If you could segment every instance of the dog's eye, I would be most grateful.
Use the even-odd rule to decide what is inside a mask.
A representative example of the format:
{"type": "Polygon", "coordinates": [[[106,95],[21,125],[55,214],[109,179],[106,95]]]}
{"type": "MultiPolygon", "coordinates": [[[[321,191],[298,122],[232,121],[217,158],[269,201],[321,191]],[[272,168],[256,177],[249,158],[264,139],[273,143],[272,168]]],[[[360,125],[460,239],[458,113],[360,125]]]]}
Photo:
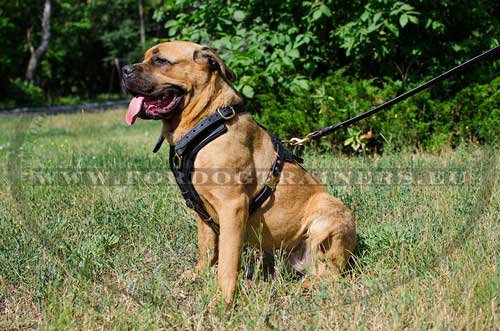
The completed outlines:
{"type": "Polygon", "coordinates": [[[152,63],[156,66],[162,66],[168,64],[170,64],[170,61],[166,59],[155,56],[155,57],[152,58],[152,63]]]}

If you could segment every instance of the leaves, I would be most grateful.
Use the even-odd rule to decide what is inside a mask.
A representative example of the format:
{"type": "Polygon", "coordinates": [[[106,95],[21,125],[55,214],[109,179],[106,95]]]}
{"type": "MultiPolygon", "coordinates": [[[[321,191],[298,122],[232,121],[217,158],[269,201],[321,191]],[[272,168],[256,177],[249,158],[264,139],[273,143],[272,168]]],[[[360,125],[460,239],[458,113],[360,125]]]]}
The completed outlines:
{"type": "Polygon", "coordinates": [[[401,27],[405,27],[408,22],[409,17],[407,16],[409,15],[404,14],[400,16],[399,22],[401,26],[401,27]]]}
{"type": "Polygon", "coordinates": [[[321,2],[318,2],[313,5],[311,9],[312,15],[312,22],[318,21],[321,17],[331,17],[332,13],[330,9],[325,4],[321,2]]]}
{"type": "MultiPolygon", "coordinates": [[[[236,83],[242,94],[251,99],[250,106],[265,109],[261,96],[277,94],[283,100],[316,95],[316,82],[327,81],[332,73],[343,67],[349,68],[350,77],[377,77],[377,84],[391,80],[400,85],[398,92],[432,74],[436,74],[476,53],[499,44],[500,27],[494,15],[496,8],[493,2],[410,1],[406,0],[355,1],[347,0],[294,1],[290,0],[264,2],[255,0],[215,1],[195,2],[185,0],[167,1],[143,1],[146,27],[146,48],[162,41],[188,40],[208,45],[216,49],[239,79],[236,83]]],[[[41,66],[40,79],[46,83],[44,90],[45,102],[53,96],[93,97],[102,92],[120,93],[120,84],[113,59],[119,59],[119,65],[140,61],[144,52],[139,40],[137,0],[123,0],[117,1],[95,0],[89,1],[61,0],[53,2],[54,16],[51,44],[41,66]]],[[[15,78],[23,76],[29,51],[26,41],[26,29],[33,25],[33,40],[39,40],[40,3],[33,0],[5,2],[0,19],[0,32],[9,38],[0,39],[0,88],[9,87],[22,93],[31,93],[14,82],[15,78]]],[[[319,108],[326,114],[333,111],[328,101],[333,91],[328,89],[319,108]]],[[[444,95],[449,95],[468,82],[464,80],[443,88],[444,95]]],[[[484,65],[477,76],[490,77],[498,67],[484,65]]],[[[355,111],[345,106],[333,109],[338,113],[355,111]]],[[[365,97],[362,92],[349,94],[359,99],[365,97]]],[[[12,99],[9,93],[1,93],[2,99],[12,99]]],[[[300,106],[300,112],[307,111],[307,106],[300,106]]],[[[348,94],[336,98],[349,98],[348,94]]]]}
{"type": "Polygon", "coordinates": [[[244,87],[243,85],[242,91],[243,95],[248,98],[253,98],[254,94],[254,90],[251,86],[247,85],[245,85],[244,87]]]}
{"type": "Polygon", "coordinates": [[[246,15],[243,11],[239,10],[237,10],[233,13],[233,17],[236,21],[240,22],[244,20],[246,16],[246,15]]]}
{"type": "Polygon", "coordinates": [[[390,6],[385,6],[380,2],[371,2],[364,6],[364,10],[361,14],[358,19],[352,20],[346,24],[337,28],[335,34],[341,41],[340,46],[345,49],[348,56],[356,54],[366,54],[379,61],[389,55],[394,49],[393,45],[398,43],[398,40],[401,36],[400,29],[406,27],[409,23],[418,24],[419,21],[417,16],[421,14],[412,6],[399,1],[390,6]]]}

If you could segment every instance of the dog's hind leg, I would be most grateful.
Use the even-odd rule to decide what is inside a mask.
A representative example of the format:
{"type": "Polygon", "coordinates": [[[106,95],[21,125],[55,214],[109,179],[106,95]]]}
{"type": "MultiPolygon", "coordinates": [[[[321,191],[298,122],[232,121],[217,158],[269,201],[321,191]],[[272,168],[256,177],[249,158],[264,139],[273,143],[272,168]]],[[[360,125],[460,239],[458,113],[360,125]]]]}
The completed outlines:
{"type": "Polygon", "coordinates": [[[354,250],[356,238],[355,231],[355,224],[351,212],[345,207],[341,201],[333,197],[327,193],[318,193],[311,200],[307,207],[309,216],[307,217],[308,229],[302,245],[306,248],[303,260],[309,263],[309,268],[304,268],[314,277],[337,279],[346,266],[350,257],[354,250]]]}

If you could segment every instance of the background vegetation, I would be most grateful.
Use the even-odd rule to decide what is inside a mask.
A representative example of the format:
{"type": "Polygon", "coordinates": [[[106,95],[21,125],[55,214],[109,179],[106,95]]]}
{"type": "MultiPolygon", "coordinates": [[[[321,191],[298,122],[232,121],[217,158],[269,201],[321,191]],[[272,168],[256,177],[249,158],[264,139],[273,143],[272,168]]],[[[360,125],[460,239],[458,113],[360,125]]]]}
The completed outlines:
{"type": "MultiPolygon", "coordinates": [[[[495,0],[447,1],[420,0],[396,1],[392,0],[282,1],[224,1],[92,0],[88,1],[62,0],[53,2],[50,43],[34,82],[27,82],[23,79],[30,53],[27,32],[31,30],[30,39],[35,46],[41,36],[40,19],[44,2],[40,0],[6,1],[2,6],[0,20],[0,75],[1,103],[4,107],[79,102],[90,99],[119,98],[120,88],[116,65],[140,60],[144,49],[159,42],[176,39],[190,40],[209,45],[218,50],[238,76],[237,87],[248,99],[248,105],[262,123],[283,137],[297,136],[368,109],[473,56],[499,44],[500,26],[500,5],[495,0]],[[142,12],[145,39],[141,39],[139,6],[142,12]]],[[[499,61],[490,61],[369,121],[365,121],[353,130],[333,136],[324,141],[327,148],[331,143],[341,149],[370,150],[397,149],[405,145],[434,149],[466,143],[496,143],[500,122],[499,61]],[[371,131],[374,135],[370,141],[359,141],[362,134],[371,131]],[[337,144],[345,141],[360,143],[342,147],[337,144]]]]}

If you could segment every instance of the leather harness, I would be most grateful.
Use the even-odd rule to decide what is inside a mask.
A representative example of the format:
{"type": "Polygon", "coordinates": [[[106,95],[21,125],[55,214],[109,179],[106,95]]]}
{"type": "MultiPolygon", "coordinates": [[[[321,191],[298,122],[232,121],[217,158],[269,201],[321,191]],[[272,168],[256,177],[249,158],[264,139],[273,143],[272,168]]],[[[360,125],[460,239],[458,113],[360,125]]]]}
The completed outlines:
{"type": "MultiPolygon", "coordinates": [[[[180,140],[175,146],[170,147],[169,163],[174,176],[188,207],[195,210],[206,224],[218,235],[220,232],[219,225],[214,221],[205,208],[203,203],[192,182],[192,175],[195,159],[198,152],[209,143],[218,137],[227,132],[226,122],[244,111],[241,105],[223,107],[199,122],[184,136],[180,140]]],[[[284,147],[280,139],[277,138],[266,129],[261,126],[271,136],[277,157],[272,166],[263,188],[258,193],[251,202],[249,206],[249,213],[250,215],[261,206],[271,195],[274,191],[279,181],[282,170],[285,162],[294,162],[303,163],[302,159],[294,155],[284,147]]],[[[155,147],[154,152],[158,151],[163,141],[163,137],[161,137],[155,147]]]]}

